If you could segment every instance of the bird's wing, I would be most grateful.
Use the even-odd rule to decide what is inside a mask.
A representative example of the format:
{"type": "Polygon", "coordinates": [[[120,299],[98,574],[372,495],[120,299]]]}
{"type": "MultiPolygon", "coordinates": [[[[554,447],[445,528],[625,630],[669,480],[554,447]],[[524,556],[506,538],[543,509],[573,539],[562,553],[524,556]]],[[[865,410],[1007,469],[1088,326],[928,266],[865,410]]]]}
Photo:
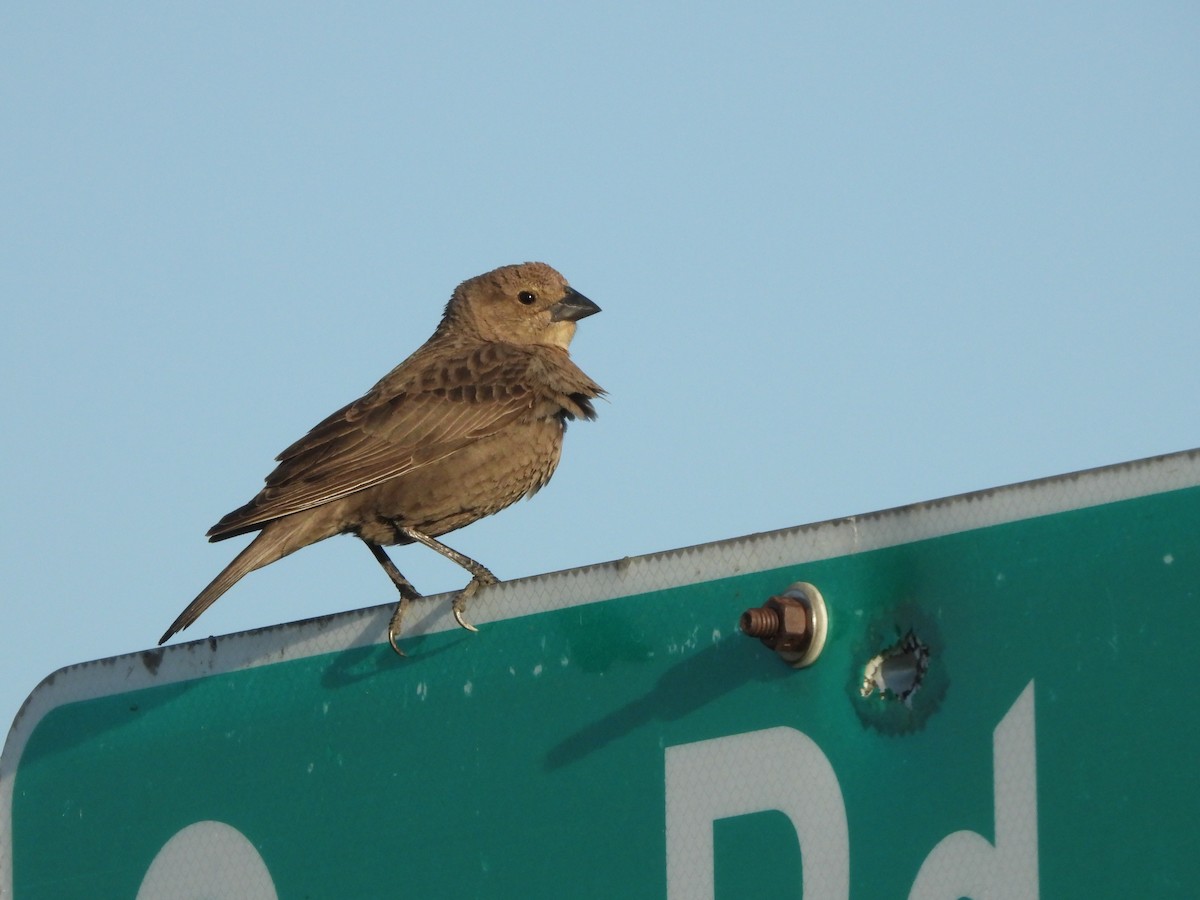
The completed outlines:
{"type": "Polygon", "coordinates": [[[513,348],[487,346],[432,360],[414,357],[388,375],[365,396],[328,417],[278,456],[279,464],[266,480],[266,486],[251,502],[227,515],[208,532],[214,541],[252,530],[268,521],[329,502],[435,462],[481,438],[494,433],[532,410],[541,392],[536,388],[537,362],[513,348]]]}

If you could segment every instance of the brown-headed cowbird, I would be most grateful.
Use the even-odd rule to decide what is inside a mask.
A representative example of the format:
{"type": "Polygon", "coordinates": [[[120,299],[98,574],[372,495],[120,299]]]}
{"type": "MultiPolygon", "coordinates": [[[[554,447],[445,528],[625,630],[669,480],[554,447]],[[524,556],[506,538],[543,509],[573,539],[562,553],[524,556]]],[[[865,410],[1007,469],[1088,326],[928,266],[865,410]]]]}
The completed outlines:
{"type": "Polygon", "coordinates": [[[462,616],[465,601],[480,587],[498,580],[483,566],[435,540],[536,492],[549,481],[558,463],[567,419],[596,417],[591,401],[605,392],[570,360],[567,350],[578,320],[598,312],[600,307],[571,288],[558,272],[542,262],[503,267],[465,281],[455,290],[432,337],[361,398],[335,412],[277,457],[278,464],[255,499],[225,516],[207,533],[212,542],[257,530],[258,536],[190,603],[159,640],[160,644],[189,625],[242,576],[308,545],[337,534],[354,534],[366,543],[402,595],[387,632],[394,649],[406,603],[420,596],[383,551],[382,546],[420,542],[446,555],[472,573],[472,581],[454,598],[454,613],[461,626],[471,628],[462,616]]]}

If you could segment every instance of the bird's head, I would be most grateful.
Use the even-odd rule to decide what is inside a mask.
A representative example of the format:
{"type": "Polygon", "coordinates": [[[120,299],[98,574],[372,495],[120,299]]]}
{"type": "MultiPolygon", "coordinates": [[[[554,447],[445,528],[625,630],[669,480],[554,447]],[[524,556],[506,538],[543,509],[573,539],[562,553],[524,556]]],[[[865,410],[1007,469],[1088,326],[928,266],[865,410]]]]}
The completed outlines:
{"type": "Polygon", "coordinates": [[[577,320],[601,311],[597,305],[570,287],[561,274],[544,263],[530,262],[502,267],[468,280],[458,286],[446,308],[443,325],[469,329],[485,340],[522,345],[540,344],[567,348],[574,334],[577,320]]]}

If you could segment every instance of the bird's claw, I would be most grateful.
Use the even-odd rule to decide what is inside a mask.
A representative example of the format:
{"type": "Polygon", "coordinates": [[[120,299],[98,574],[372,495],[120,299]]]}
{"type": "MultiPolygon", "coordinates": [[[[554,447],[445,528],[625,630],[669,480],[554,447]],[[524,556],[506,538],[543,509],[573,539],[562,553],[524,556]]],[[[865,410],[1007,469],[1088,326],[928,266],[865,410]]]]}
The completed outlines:
{"type": "Polygon", "coordinates": [[[457,623],[463,628],[472,632],[478,633],[479,629],[464,618],[464,611],[456,605],[453,608],[453,613],[457,623]]]}
{"type": "Polygon", "coordinates": [[[397,645],[398,634],[389,627],[388,632],[388,641],[391,647],[398,656],[402,657],[406,657],[406,653],[397,645]]]}
{"type": "Polygon", "coordinates": [[[465,619],[465,611],[466,601],[472,597],[481,586],[488,586],[498,583],[498,579],[488,571],[483,569],[483,572],[475,575],[465,588],[456,595],[452,602],[452,609],[454,617],[459,626],[467,630],[478,633],[479,629],[465,619]]]}
{"type": "Polygon", "coordinates": [[[397,642],[401,631],[401,623],[410,601],[409,596],[402,596],[402,598],[398,603],[389,622],[387,630],[389,644],[397,655],[401,657],[406,657],[405,652],[399,647],[397,642]]]}
{"type": "MultiPolygon", "coordinates": [[[[466,630],[478,633],[479,629],[464,618],[466,603],[481,587],[498,583],[498,579],[486,570],[473,576],[475,577],[452,599],[452,611],[455,619],[459,626],[466,630]]],[[[388,643],[396,654],[401,657],[406,657],[405,652],[398,645],[402,620],[412,597],[406,591],[397,605],[387,628],[388,643]]],[[[416,597],[421,596],[412,591],[416,597]]]]}

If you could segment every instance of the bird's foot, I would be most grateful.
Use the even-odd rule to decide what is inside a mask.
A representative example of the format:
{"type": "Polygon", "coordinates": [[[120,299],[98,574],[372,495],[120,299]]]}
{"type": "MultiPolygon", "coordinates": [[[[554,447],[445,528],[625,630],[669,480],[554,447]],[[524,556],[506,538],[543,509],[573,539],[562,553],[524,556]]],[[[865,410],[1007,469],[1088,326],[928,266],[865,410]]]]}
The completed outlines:
{"type": "Polygon", "coordinates": [[[394,611],[387,628],[388,642],[396,654],[402,657],[407,656],[397,643],[401,630],[401,624],[411,598],[407,596],[402,596],[394,611]]]}
{"type": "Polygon", "coordinates": [[[410,601],[423,597],[396,567],[381,546],[363,538],[365,543],[389,577],[398,591],[401,597],[388,624],[388,641],[395,653],[403,658],[406,654],[399,648],[397,641],[401,632],[401,623],[410,601]]]}
{"type": "Polygon", "coordinates": [[[463,590],[456,594],[452,602],[452,610],[457,623],[464,629],[474,632],[479,632],[477,628],[465,619],[465,608],[467,600],[471,598],[481,586],[487,586],[497,584],[499,580],[488,570],[480,566],[480,571],[476,572],[473,578],[463,590]]]}

